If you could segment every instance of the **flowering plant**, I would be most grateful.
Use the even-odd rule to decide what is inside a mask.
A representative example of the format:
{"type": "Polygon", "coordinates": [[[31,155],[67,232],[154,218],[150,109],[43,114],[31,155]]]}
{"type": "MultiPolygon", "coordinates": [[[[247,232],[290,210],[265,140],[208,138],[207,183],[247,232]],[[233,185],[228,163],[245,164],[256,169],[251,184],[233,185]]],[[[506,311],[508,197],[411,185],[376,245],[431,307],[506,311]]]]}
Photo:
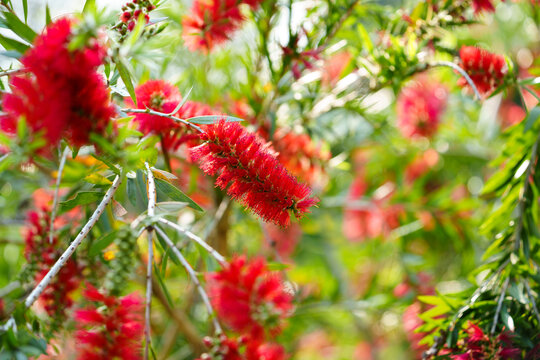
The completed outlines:
{"type": "Polygon", "coordinates": [[[540,5],[537,0],[447,0],[413,1],[399,8],[397,1],[363,2],[356,0],[190,0],[132,0],[101,8],[92,0],[72,11],[39,2],[0,0],[0,248],[0,359],[196,359],[200,360],[435,359],[540,359],[539,193],[540,93],[540,5]]]}

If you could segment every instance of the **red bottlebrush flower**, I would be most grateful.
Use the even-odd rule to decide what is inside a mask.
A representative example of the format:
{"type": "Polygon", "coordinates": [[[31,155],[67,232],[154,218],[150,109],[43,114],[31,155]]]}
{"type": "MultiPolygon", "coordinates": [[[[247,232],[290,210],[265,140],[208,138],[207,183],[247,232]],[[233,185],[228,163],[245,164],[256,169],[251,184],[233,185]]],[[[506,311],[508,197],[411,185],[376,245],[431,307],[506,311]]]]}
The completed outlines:
{"type": "Polygon", "coordinates": [[[409,137],[419,136],[426,137],[432,137],[436,132],[440,123],[440,119],[446,107],[447,95],[446,89],[441,85],[437,83],[428,81],[425,77],[418,77],[414,83],[402,89],[397,101],[398,125],[400,130],[404,136],[409,137]]]}
{"type": "Polygon", "coordinates": [[[288,228],[284,229],[276,225],[268,223],[263,224],[265,245],[266,248],[273,248],[283,260],[289,260],[295,249],[296,246],[302,235],[302,230],[299,224],[295,223],[291,224],[288,228]]]}
{"type": "Polygon", "coordinates": [[[218,315],[231,329],[244,334],[248,334],[255,339],[262,339],[266,329],[272,334],[278,333],[282,327],[284,318],[292,311],[292,296],[285,290],[280,273],[269,271],[264,258],[257,258],[248,262],[245,256],[238,256],[233,258],[229,264],[219,272],[212,273],[207,276],[209,293],[213,305],[218,315]]]}
{"type": "Polygon", "coordinates": [[[219,123],[205,127],[205,132],[199,136],[205,143],[191,149],[191,155],[195,161],[199,162],[202,170],[209,175],[219,174],[215,184],[222,189],[228,188],[227,193],[233,198],[239,201],[266,221],[270,221],[281,226],[288,226],[290,222],[290,210],[298,218],[302,217],[318,200],[310,197],[311,191],[307,186],[298,182],[267,150],[259,139],[236,122],[230,122],[220,121],[219,123]]]}
{"type": "Polygon", "coordinates": [[[473,0],[472,3],[475,14],[477,14],[484,11],[490,12],[494,12],[495,8],[492,2],[492,0],[473,0]]]}
{"type": "MultiPolygon", "coordinates": [[[[474,46],[463,46],[460,50],[461,67],[465,70],[472,80],[481,94],[487,94],[499,86],[503,81],[508,69],[504,56],[492,53],[474,46]]],[[[463,77],[457,82],[461,86],[467,86],[467,82],[463,77]]]]}
{"type": "Polygon", "coordinates": [[[255,339],[249,337],[243,336],[237,339],[229,338],[222,334],[219,338],[211,338],[207,337],[203,340],[206,346],[210,348],[210,351],[201,355],[197,360],[284,360],[288,359],[282,346],[274,343],[263,343],[255,339]]]}
{"type": "Polygon", "coordinates": [[[239,28],[244,20],[244,18],[240,11],[240,5],[243,3],[248,5],[253,9],[259,6],[262,0],[246,0],[242,1],[230,0],[195,0],[191,9],[191,14],[184,17],[182,21],[183,29],[183,38],[187,47],[192,51],[201,50],[208,53],[213,47],[228,40],[231,34],[239,28]]]}
{"type": "Polygon", "coordinates": [[[411,164],[409,164],[405,170],[405,179],[406,183],[410,185],[417,179],[421,177],[425,174],[438,163],[439,159],[439,155],[437,151],[432,149],[428,149],[423,153],[416,157],[411,164]]]}
{"type": "Polygon", "coordinates": [[[429,348],[425,345],[420,345],[419,343],[425,335],[424,333],[417,333],[416,329],[425,323],[419,316],[422,312],[427,310],[422,308],[422,304],[416,301],[414,303],[407,307],[403,315],[403,327],[406,333],[407,338],[410,344],[411,349],[414,353],[417,359],[421,359],[424,351],[429,348]]]}
{"type": "MultiPolygon", "coordinates": [[[[36,271],[35,280],[37,284],[47,273],[61,253],[58,248],[58,239],[54,237],[52,243],[49,240],[50,218],[48,212],[48,208],[43,208],[39,211],[32,211],[27,214],[27,225],[25,239],[25,249],[24,253],[28,263],[32,265],[36,271]]],[[[80,282],[79,275],[80,269],[75,260],[71,257],[60,270],[57,275],[45,289],[38,299],[38,304],[44,308],[48,315],[58,320],[62,320],[65,316],[66,311],[73,305],[72,293],[78,288],[80,282]]]]}
{"type": "Polygon", "coordinates": [[[89,284],[83,294],[87,300],[98,304],[90,305],[85,309],[80,309],[75,313],[78,329],[76,333],[77,344],[80,360],[86,359],[99,360],[113,359],[132,360],[141,359],[140,343],[143,335],[142,310],[144,301],[135,293],[119,298],[104,295],[89,284]]]}
{"type": "Polygon", "coordinates": [[[312,186],[318,183],[321,184],[325,182],[324,179],[325,172],[323,166],[324,162],[330,159],[330,153],[322,150],[311,139],[307,134],[298,134],[282,128],[276,131],[272,139],[272,143],[273,147],[278,154],[277,158],[292,174],[308,184],[312,186]]]}
{"type": "MultiPolygon", "coordinates": [[[[135,91],[138,109],[144,109],[149,108],[156,111],[166,113],[170,113],[175,110],[182,98],[177,88],[168,82],[161,80],[150,80],[138,86],[135,91]]],[[[142,113],[135,113],[134,121],[138,123],[139,129],[146,134],[153,132],[159,135],[166,134],[179,126],[174,120],[161,116],[142,113]]],[[[132,108],[135,106],[130,97],[126,99],[126,105],[132,108]]]]}
{"type": "Polygon", "coordinates": [[[504,129],[519,123],[526,117],[526,111],[520,106],[509,100],[506,100],[501,103],[499,110],[499,114],[501,119],[501,127],[504,129]]]}
{"type": "Polygon", "coordinates": [[[350,203],[346,206],[343,221],[343,231],[345,235],[350,241],[357,242],[381,236],[387,236],[391,231],[399,226],[399,218],[402,212],[402,208],[398,205],[387,205],[388,195],[380,199],[368,200],[361,200],[367,190],[367,185],[363,177],[359,176],[351,185],[349,192],[348,201],[350,203]]]}
{"type": "Polygon", "coordinates": [[[34,44],[21,59],[22,64],[29,72],[30,76],[16,76],[11,79],[10,84],[13,92],[3,96],[3,109],[7,114],[0,118],[0,128],[9,133],[14,133],[17,121],[23,116],[33,134],[42,131],[47,142],[45,148],[55,147],[62,137],[74,146],[81,146],[88,143],[90,133],[103,133],[115,111],[109,99],[108,91],[101,76],[96,70],[101,65],[106,53],[105,48],[94,38],[90,44],[74,50],[67,49],[73,34],[73,22],[65,17],[49,25],[44,33],[36,37],[34,44]]]}

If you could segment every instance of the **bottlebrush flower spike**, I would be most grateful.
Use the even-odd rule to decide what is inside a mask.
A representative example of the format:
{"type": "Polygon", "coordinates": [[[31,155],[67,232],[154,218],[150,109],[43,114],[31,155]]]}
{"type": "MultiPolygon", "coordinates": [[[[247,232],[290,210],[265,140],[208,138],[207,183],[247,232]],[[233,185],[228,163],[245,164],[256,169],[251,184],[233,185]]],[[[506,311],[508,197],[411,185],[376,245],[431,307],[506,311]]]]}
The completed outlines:
{"type": "Polygon", "coordinates": [[[141,359],[141,343],[143,332],[142,314],[143,300],[135,293],[120,298],[104,295],[88,283],[83,295],[89,301],[97,304],[90,305],[85,309],[80,309],[75,313],[78,329],[76,333],[77,344],[80,360],[106,360],[111,359],[134,360],[141,359]]]}
{"type": "MultiPolygon", "coordinates": [[[[48,208],[43,208],[39,211],[32,211],[28,213],[25,240],[25,257],[31,267],[32,273],[35,273],[35,282],[38,283],[44,277],[60,255],[58,247],[58,239],[54,236],[52,244],[49,240],[50,217],[48,208]]],[[[80,282],[79,275],[80,269],[75,260],[70,258],[38,299],[38,304],[42,306],[49,316],[53,317],[58,324],[64,320],[66,312],[73,304],[72,294],[78,287],[80,282]]]]}
{"type": "MultiPolygon", "coordinates": [[[[504,56],[492,53],[474,46],[463,46],[460,50],[461,67],[466,71],[478,89],[481,94],[487,94],[502,84],[504,78],[508,71],[508,68],[504,56]]],[[[467,82],[463,77],[457,82],[461,86],[467,86],[467,82]]]]}
{"type": "Polygon", "coordinates": [[[481,13],[482,11],[493,12],[495,11],[495,8],[492,2],[492,0],[473,0],[472,3],[475,14],[481,13]]]}
{"type": "Polygon", "coordinates": [[[285,360],[288,358],[285,353],[283,347],[278,344],[272,343],[264,343],[252,338],[248,336],[242,336],[239,338],[229,338],[223,334],[216,338],[205,337],[203,340],[205,344],[210,350],[206,353],[202,354],[197,360],[285,360]]]}
{"type": "Polygon", "coordinates": [[[240,4],[246,4],[253,9],[257,8],[262,1],[260,0],[195,0],[191,9],[191,14],[184,17],[182,21],[183,29],[183,38],[187,47],[192,51],[201,50],[208,53],[213,47],[228,40],[231,34],[239,28],[244,20],[240,10],[240,4]]]}
{"type": "Polygon", "coordinates": [[[266,221],[270,221],[281,226],[288,226],[290,222],[290,210],[299,219],[319,200],[310,197],[311,191],[309,187],[298,182],[279,162],[275,157],[270,154],[259,139],[236,122],[229,122],[222,121],[205,127],[205,132],[199,136],[205,143],[191,149],[191,154],[194,160],[199,162],[201,169],[208,175],[219,175],[215,184],[222,189],[228,188],[227,193],[233,198],[239,201],[266,221]]]}
{"type": "Polygon", "coordinates": [[[232,329],[240,333],[248,335],[255,339],[263,339],[266,329],[272,334],[278,333],[281,329],[284,318],[288,316],[292,308],[292,296],[285,290],[280,273],[269,271],[264,258],[257,258],[248,262],[245,256],[237,256],[232,259],[230,263],[219,272],[211,273],[207,275],[209,294],[213,305],[220,319],[232,329]]]}
{"type": "Polygon", "coordinates": [[[446,107],[447,99],[447,90],[441,85],[431,81],[424,77],[418,77],[416,81],[410,85],[402,89],[397,101],[398,125],[403,135],[407,137],[421,136],[426,137],[430,137],[435,134],[439,126],[442,115],[446,107]]]}
{"type": "Polygon", "coordinates": [[[33,133],[43,132],[47,143],[44,147],[49,149],[57,145],[62,137],[72,145],[81,146],[88,143],[90,133],[103,133],[115,111],[109,100],[109,94],[102,77],[97,71],[107,53],[105,49],[95,38],[88,44],[72,51],[68,49],[73,33],[73,22],[65,17],[49,25],[43,34],[36,37],[33,48],[29,49],[21,59],[22,64],[29,72],[30,76],[14,76],[9,83],[13,92],[3,96],[3,112],[8,113],[0,118],[0,129],[8,133],[14,134],[19,119],[23,117],[33,133]]]}

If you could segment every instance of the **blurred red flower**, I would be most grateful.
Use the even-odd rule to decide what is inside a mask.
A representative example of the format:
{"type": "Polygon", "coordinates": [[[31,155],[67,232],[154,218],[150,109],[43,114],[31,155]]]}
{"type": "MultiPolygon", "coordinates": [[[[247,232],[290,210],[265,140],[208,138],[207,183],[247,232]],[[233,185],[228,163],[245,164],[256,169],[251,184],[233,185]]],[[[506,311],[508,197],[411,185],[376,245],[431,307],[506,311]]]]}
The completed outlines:
{"type": "Polygon", "coordinates": [[[106,360],[116,358],[124,360],[136,360],[142,358],[140,345],[143,333],[142,313],[143,301],[136,293],[130,294],[120,298],[104,295],[88,283],[87,287],[83,294],[87,301],[96,303],[85,308],[76,311],[75,316],[77,323],[76,337],[80,360],[106,360]]]}
{"type": "Polygon", "coordinates": [[[33,47],[29,49],[21,59],[23,65],[31,75],[13,77],[10,82],[13,92],[3,95],[3,111],[7,113],[0,118],[0,129],[14,134],[19,119],[23,117],[33,133],[42,132],[47,142],[43,149],[49,149],[57,145],[63,137],[73,146],[82,146],[89,142],[90,132],[102,134],[116,112],[109,100],[109,94],[102,77],[97,71],[106,54],[106,49],[95,39],[90,39],[90,43],[74,50],[68,49],[73,33],[73,20],[62,18],[48,26],[44,33],[36,37],[33,47]]]}
{"type": "Polygon", "coordinates": [[[424,137],[430,137],[434,135],[438,129],[442,115],[446,107],[447,99],[447,91],[445,87],[440,84],[430,80],[424,76],[419,76],[412,84],[402,89],[397,100],[398,126],[403,135],[407,137],[421,136],[424,137]]]}
{"type": "Polygon", "coordinates": [[[269,271],[264,258],[256,258],[248,262],[245,256],[235,256],[230,263],[219,272],[211,273],[207,275],[209,295],[219,317],[233,330],[257,340],[263,340],[266,331],[273,335],[281,330],[284,320],[289,314],[292,309],[292,296],[285,289],[280,273],[269,271]]]}
{"type": "MultiPolygon", "coordinates": [[[[488,94],[500,85],[503,81],[508,69],[504,56],[497,54],[491,53],[483,49],[473,46],[463,46],[460,50],[461,67],[466,71],[476,86],[479,92],[483,95],[488,94]]],[[[467,86],[468,84],[464,77],[457,82],[461,86],[467,86]]]]}

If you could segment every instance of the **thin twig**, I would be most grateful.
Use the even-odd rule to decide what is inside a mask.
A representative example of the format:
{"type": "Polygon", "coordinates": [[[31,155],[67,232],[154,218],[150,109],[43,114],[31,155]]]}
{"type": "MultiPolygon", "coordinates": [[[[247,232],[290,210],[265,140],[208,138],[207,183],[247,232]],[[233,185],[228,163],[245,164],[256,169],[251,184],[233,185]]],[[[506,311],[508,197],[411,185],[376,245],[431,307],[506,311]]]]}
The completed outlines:
{"type": "Polygon", "coordinates": [[[175,255],[184,267],[194,283],[206,307],[210,317],[211,317],[215,328],[216,334],[222,333],[222,329],[216,316],[207,294],[201,284],[195,272],[189,263],[184,257],[181,253],[176,247],[172,241],[162,229],[156,226],[155,229],[161,236],[175,255]]]}
{"type": "Polygon", "coordinates": [[[435,67],[440,66],[449,67],[455,70],[461,74],[466,80],[470,86],[473,90],[478,101],[482,98],[476,86],[473,81],[464,69],[452,62],[446,61],[437,61],[429,64],[431,67],[435,67]]]}
{"type": "Polygon", "coordinates": [[[6,70],[2,72],[0,72],[0,77],[5,76],[18,75],[18,74],[27,72],[30,70],[23,68],[19,69],[6,70]]]}
{"type": "Polygon", "coordinates": [[[505,281],[501,290],[501,293],[498,302],[490,333],[492,335],[495,333],[496,327],[500,313],[504,299],[505,298],[508,285],[509,285],[510,277],[508,277],[505,281]]]}
{"type": "MultiPolygon", "coordinates": [[[[148,360],[149,356],[149,350],[151,339],[150,322],[150,318],[152,294],[152,281],[153,257],[153,227],[148,227],[148,255],[146,279],[146,295],[145,318],[145,348],[144,359],[148,360]]],[[[147,171],[148,187],[148,206],[147,210],[149,218],[155,216],[156,196],[156,191],[154,177],[148,163],[145,161],[145,166],[147,171]]]]}
{"type": "Polygon", "coordinates": [[[173,228],[179,232],[186,235],[186,236],[194,241],[204,248],[207,251],[222,265],[226,264],[226,259],[201,238],[189,231],[183,228],[177,224],[161,217],[158,221],[168,226],[173,228]]]}
{"type": "Polygon", "coordinates": [[[98,206],[88,221],[83,227],[78,235],[56,262],[45,276],[31,292],[25,301],[26,307],[30,307],[38,298],[53,278],[65,264],[95,224],[103,212],[108,203],[110,202],[122,181],[120,176],[116,176],[111,186],[98,206]]]}
{"type": "Polygon", "coordinates": [[[1,156],[0,157],[0,163],[4,161],[9,155],[9,153],[7,153],[1,156]]]}
{"type": "Polygon", "coordinates": [[[168,118],[176,122],[185,124],[195,129],[200,132],[205,132],[200,127],[186,120],[177,117],[170,114],[168,114],[156,111],[148,108],[146,109],[135,109],[125,108],[127,109],[122,109],[120,110],[126,113],[142,113],[159,116],[163,117],[168,118]]]}
{"type": "Polygon", "coordinates": [[[222,200],[215,213],[209,225],[206,227],[205,232],[202,238],[205,242],[207,241],[212,232],[215,228],[223,216],[230,205],[231,203],[230,198],[226,197],[226,198],[222,200]]]}
{"type": "Polygon", "coordinates": [[[532,307],[535,315],[538,321],[538,322],[540,326],[540,314],[536,305],[535,297],[533,296],[528,280],[524,279],[524,284],[526,288],[528,296],[531,302],[532,307]]]}
{"type": "Polygon", "coordinates": [[[51,212],[49,230],[49,242],[51,245],[53,241],[54,231],[54,223],[56,215],[56,211],[58,203],[59,191],[62,175],[66,160],[70,150],[67,145],[61,156],[56,180],[56,184],[51,212]]]}

